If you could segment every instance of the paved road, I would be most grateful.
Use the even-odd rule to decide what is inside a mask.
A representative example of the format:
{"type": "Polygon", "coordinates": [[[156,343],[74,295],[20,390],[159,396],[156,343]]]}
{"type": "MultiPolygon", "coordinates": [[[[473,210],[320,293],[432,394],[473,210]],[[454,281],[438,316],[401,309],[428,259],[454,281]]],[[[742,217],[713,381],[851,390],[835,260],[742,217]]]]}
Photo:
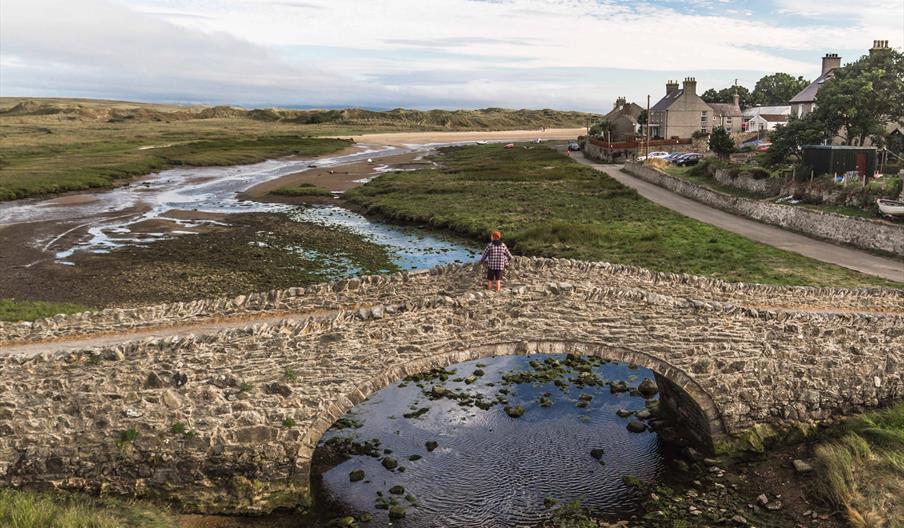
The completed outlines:
{"type": "Polygon", "coordinates": [[[725,212],[681,196],[663,188],[639,179],[622,172],[620,166],[599,164],[586,159],[579,155],[573,155],[574,159],[603,172],[625,185],[636,189],[640,195],[658,204],[669,208],[687,216],[744,236],[753,240],[819,260],[890,280],[904,282],[904,261],[879,256],[863,251],[822,241],[725,212]]]}

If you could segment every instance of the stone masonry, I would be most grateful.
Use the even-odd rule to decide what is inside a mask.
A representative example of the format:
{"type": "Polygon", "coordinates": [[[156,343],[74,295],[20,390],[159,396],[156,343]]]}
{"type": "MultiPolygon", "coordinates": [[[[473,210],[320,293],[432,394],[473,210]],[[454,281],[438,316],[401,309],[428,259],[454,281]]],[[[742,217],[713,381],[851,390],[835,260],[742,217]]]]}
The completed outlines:
{"type": "Polygon", "coordinates": [[[309,466],[317,441],[336,419],[378,390],[409,375],[471,359],[507,354],[554,353],[590,354],[652,368],[664,392],[663,401],[707,447],[739,435],[755,426],[822,422],[904,398],[904,290],[780,287],[743,284],[601,263],[519,258],[514,261],[506,290],[499,294],[482,291],[479,270],[472,265],[344,280],[328,284],[223,299],[103,311],[0,326],[0,485],[77,489],[175,501],[187,512],[267,512],[277,507],[305,505],[309,498],[309,466]],[[148,328],[171,332],[159,339],[138,334],[148,328]]]}

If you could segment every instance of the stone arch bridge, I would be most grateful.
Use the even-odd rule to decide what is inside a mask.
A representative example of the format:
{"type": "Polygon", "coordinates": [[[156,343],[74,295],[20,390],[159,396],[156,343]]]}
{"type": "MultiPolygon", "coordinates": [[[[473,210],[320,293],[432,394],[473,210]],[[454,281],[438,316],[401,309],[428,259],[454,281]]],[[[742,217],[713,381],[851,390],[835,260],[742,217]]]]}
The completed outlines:
{"type": "Polygon", "coordinates": [[[664,405],[710,450],[760,425],[784,426],[823,421],[904,398],[904,290],[861,289],[857,290],[748,285],[601,263],[519,257],[512,266],[509,288],[500,293],[482,292],[479,271],[472,265],[344,280],[332,283],[236,297],[62,316],[31,323],[0,324],[0,485],[51,487],[118,493],[175,501],[189,512],[265,512],[281,506],[298,506],[309,500],[309,467],[316,442],[337,418],[382,387],[431,368],[491,355],[566,352],[597,355],[649,367],[656,372],[664,405]]]}

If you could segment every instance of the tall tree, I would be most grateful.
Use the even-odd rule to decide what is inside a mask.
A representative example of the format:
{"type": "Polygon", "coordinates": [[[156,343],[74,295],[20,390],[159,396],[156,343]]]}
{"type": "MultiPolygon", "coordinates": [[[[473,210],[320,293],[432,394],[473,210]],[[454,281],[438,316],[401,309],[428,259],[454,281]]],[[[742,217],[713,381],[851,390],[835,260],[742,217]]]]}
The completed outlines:
{"type": "MultiPolygon", "coordinates": [[[[705,91],[700,97],[707,103],[732,103],[736,88],[734,85],[733,86],[719,90],[711,88],[705,91]]],[[[739,104],[741,108],[745,108],[751,105],[751,93],[745,86],[737,86],[737,92],[739,96],[739,104]]]]}
{"type": "Polygon", "coordinates": [[[767,75],[758,80],[752,93],[751,98],[753,104],[758,106],[775,105],[785,105],[798,93],[811,83],[800,76],[796,78],[786,73],[779,72],[769,75],[767,75]]]}
{"type": "Polygon", "coordinates": [[[606,132],[610,132],[614,131],[614,124],[610,121],[606,120],[602,120],[591,126],[589,130],[589,135],[592,137],[599,137],[604,136],[606,132]]]}
{"type": "Polygon", "coordinates": [[[785,125],[778,125],[770,134],[771,145],[765,156],[765,163],[770,166],[776,166],[799,162],[802,154],[802,145],[821,145],[827,136],[825,124],[811,112],[802,118],[790,117],[785,125]]]}
{"type": "Polygon", "coordinates": [[[857,141],[860,145],[868,138],[880,145],[884,143],[887,124],[892,123],[904,123],[904,54],[891,48],[861,58],[857,61],[834,70],[833,78],[824,83],[817,95],[815,114],[817,119],[825,124],[826,129],[834,131],[848,146],[857,141]]]}

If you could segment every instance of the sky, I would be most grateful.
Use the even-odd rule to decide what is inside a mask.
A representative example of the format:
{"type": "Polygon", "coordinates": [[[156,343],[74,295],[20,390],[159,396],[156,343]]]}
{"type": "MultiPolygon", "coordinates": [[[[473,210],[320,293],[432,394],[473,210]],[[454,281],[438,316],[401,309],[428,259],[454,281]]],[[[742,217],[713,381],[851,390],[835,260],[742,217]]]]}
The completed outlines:
{"type": "Polygon", "coordinates": [[[875,39],[888,40],[893,48],[904,46],[904,1],[898,0],[421,0],[1,0],[0,5],[0,96],[88,97],[161,102],[224,104],[252,107],[478,108],[482,107],[541,108],[606,112],[620,95],[644,105],[649,94],[654,104],[664,93],[666,80],[696,77],[699,91],[739,83],[751,88],[762,75],[780,71],[815,79],[824,53],[839,53],[847,63],[865,53],[875,39]]]}

